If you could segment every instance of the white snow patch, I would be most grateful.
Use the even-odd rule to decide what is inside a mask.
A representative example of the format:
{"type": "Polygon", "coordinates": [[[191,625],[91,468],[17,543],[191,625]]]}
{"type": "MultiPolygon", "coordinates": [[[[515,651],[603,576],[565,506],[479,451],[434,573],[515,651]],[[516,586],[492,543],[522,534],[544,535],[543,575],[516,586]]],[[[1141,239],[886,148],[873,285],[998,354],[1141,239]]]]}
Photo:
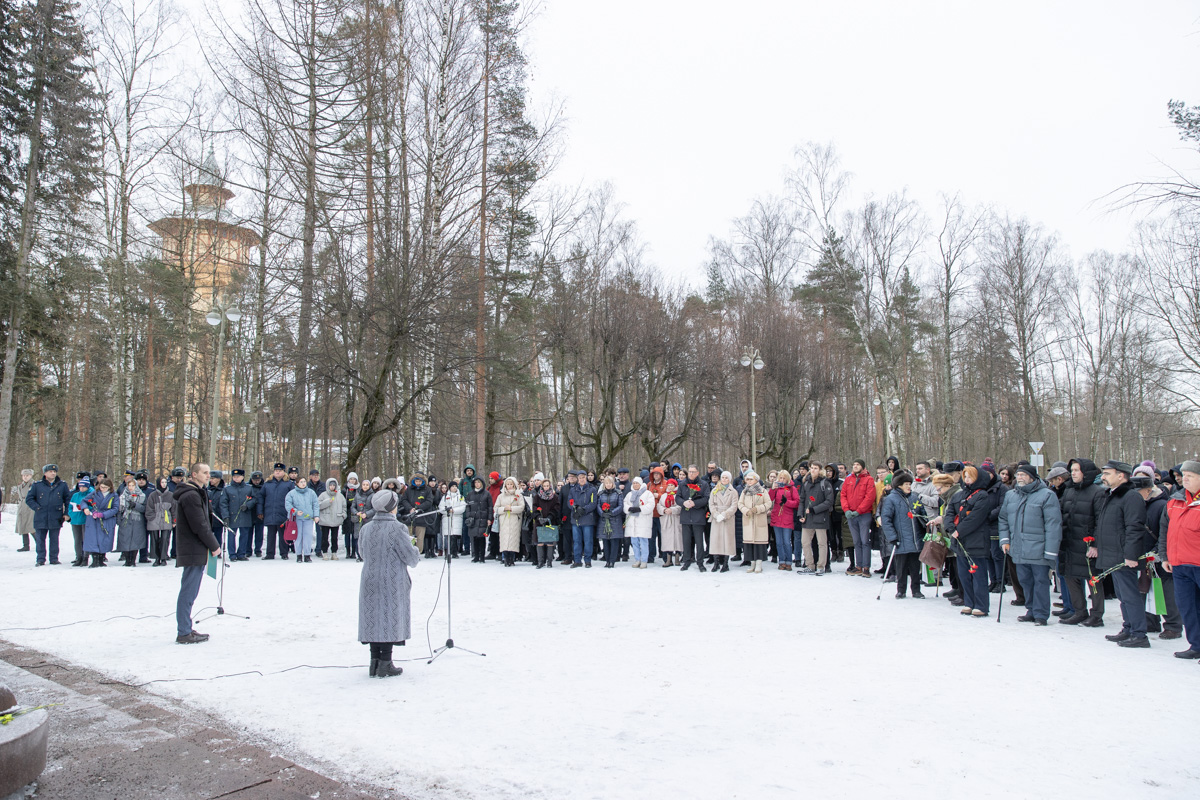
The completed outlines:
{"type": "MultiPolygon", "coordinates": [[[[153,684],[148,689],[220,715],[258,741],[328,775],[373,782],[414,798],[769,798],[833,792],[845,797],[1076,797],[1194,797],[1200,794],[1200,764],[1194,754],[1200,727],[1200,664],[1171,657],[1186,641],[1153,641],[1152,650],[1125,650],[1103,640],[1120,618],[1113,602],[1105,629],[1017,624],[1017,610],[1006,605],[1002,622],[965,618],[942,599],[895,601],[890,585],[876,602],[877,582],[837,574],[819,577],[783,572],[709,574],[673,569],[536,569],[454,561],[454,638],[460,646],[488,653],[484,659],[453,651],[432,664],[408,661],[400,678],[372,681],[362,669],[295,670],[281,674],[153,684]]],[[[353,562],[252,562],[229,568],[224,605],[233,614],[196,625],[213,638],[203,645],[177,646],[173,613],[180,572],[172,567],[70,568],[70,529],[63,531],[63,566],[35,568],[33,553],[16,553],[11,514],[0,524],[0,629],[44,626],[117,615],[171,614],[161,620],[118,620],[39,631],[0,630],[0,636],[131,682],[255,671],[267,673],[299,665],[366,665],[367,648],[356,642],[359,565],[353,562]]],[[[398,660],[426,655],[426,621],[438,592],[442,561],[423,560],[414,573],[414,639],[395,652],[398,660]]],[[[445,585],[429,631],[435,648],[446,640],[445,585]]],[[[206,577],[196,608],[216,605],[216,583],[206,577]]]]}

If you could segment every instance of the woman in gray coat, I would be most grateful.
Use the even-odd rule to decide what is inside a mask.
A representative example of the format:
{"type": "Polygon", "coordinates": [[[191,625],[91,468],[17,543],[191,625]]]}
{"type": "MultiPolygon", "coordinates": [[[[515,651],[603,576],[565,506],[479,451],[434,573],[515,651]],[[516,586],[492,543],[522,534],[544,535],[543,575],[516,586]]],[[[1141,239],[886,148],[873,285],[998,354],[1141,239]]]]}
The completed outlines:
{"type": "Polygon", "coordinates": [[[127,475],[125,491],[120,498],[119,522],[116,539],[116,550],[122,553],[124,566],[135,568],[138,552],[147,546],[147,530],[145,514],[148,491],[145,473],[138,472],[137,477],[127,475]]]}
{"type": "Polygon", "coordinates": [[[399,675],[403,672],[391,662],[394,644],[403,645],[411,635],[410,606],[411,581],[407,568],[416,566],[421,557],[412,543],[408,528],[395,518],[399,500],[395,492],[382,489],[370,497],[374,516],[363,525],[358,537],[359,553],[363,562],[360,583],[358,640],[371,648],[370,676],[383,678],[399,675]]]}

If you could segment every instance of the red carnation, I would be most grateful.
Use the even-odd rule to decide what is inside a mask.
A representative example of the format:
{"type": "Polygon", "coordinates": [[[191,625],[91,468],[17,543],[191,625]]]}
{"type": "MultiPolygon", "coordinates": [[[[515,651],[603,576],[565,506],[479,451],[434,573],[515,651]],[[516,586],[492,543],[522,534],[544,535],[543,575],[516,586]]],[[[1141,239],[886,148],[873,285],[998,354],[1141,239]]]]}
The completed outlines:
{"type": "Polygon", "coordinates": [[[1084,537],[1082,541],[1087,544],[1091,544],[1095,541],[1094,537],[1088,536],[1089,537],[1084,537]]]}
{"type": "Polygon", "coordinates": [[[575,499],[571,498],[569,500],[569,505],[573,507],[575,504],[574,500],[575,499]]]}
{"type": "Polygon", "coordinates": [[[969,572],[970,574],[974,574],[977,570],[978,569],[977,565],[971,565],[969,568],[969,572]]]}
{"type": "Polygon", "coordinates": [[[1153,563],[1156,559],[1156,557],[1152,554],[1147,554],[1146,559],[1148,563],[1153,563]]]}
{"type": "Polygon", "coordinates": [[[602,506],[602,510],[607,511],[611,508],[609,503],[603,503],[602,506]]]}
{"type": "Polygon", "coordinates": [[[910,519],[914,517],[914,514],[911,510],[907,515],[910,519]]]}
{"type": "Polygon", "coordinates": [[[809,498],[810,502],[815,502],[815,496],[810,496],[809,498]]]}
{"type": "Polygon", "coordinates": [[[694,492],[699,492],[701,487],[697,484],[692,484],[690,483],[686,485],[694,492]]]}

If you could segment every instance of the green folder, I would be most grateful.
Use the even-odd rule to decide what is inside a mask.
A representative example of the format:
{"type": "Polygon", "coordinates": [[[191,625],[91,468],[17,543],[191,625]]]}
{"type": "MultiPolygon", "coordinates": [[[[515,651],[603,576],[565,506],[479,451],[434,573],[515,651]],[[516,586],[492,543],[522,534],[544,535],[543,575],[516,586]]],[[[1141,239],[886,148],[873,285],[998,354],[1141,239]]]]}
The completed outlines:
{"type": "Polygon", "coordinates": [[[210,578],[216,579],[217,574],[217,570],[218,558],[209,552],[206,571],[210,578]]]}
{"type": "Polygon", "coordinates": [[[1167,609],[1162,579],[1156,574],[1152,578],[1153,590],[1153,595],[1155,607],[1155,615],[1164,616],[1167,614],[1167,609]]]}

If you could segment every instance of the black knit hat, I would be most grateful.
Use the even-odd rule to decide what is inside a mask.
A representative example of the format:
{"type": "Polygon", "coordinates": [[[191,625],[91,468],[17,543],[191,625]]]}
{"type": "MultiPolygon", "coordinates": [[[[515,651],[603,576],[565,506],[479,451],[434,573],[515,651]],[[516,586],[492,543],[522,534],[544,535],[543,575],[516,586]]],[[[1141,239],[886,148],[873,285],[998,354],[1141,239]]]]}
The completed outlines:
{"type": "Polygon", "coordinates": [[[1027,463],[1022,463],[1017,466],[1016,470],[1017,474],[1023,472],[1030,476],[1033,480],[1037,480],[1039,477],[1037,468],[1027,463]]]}

